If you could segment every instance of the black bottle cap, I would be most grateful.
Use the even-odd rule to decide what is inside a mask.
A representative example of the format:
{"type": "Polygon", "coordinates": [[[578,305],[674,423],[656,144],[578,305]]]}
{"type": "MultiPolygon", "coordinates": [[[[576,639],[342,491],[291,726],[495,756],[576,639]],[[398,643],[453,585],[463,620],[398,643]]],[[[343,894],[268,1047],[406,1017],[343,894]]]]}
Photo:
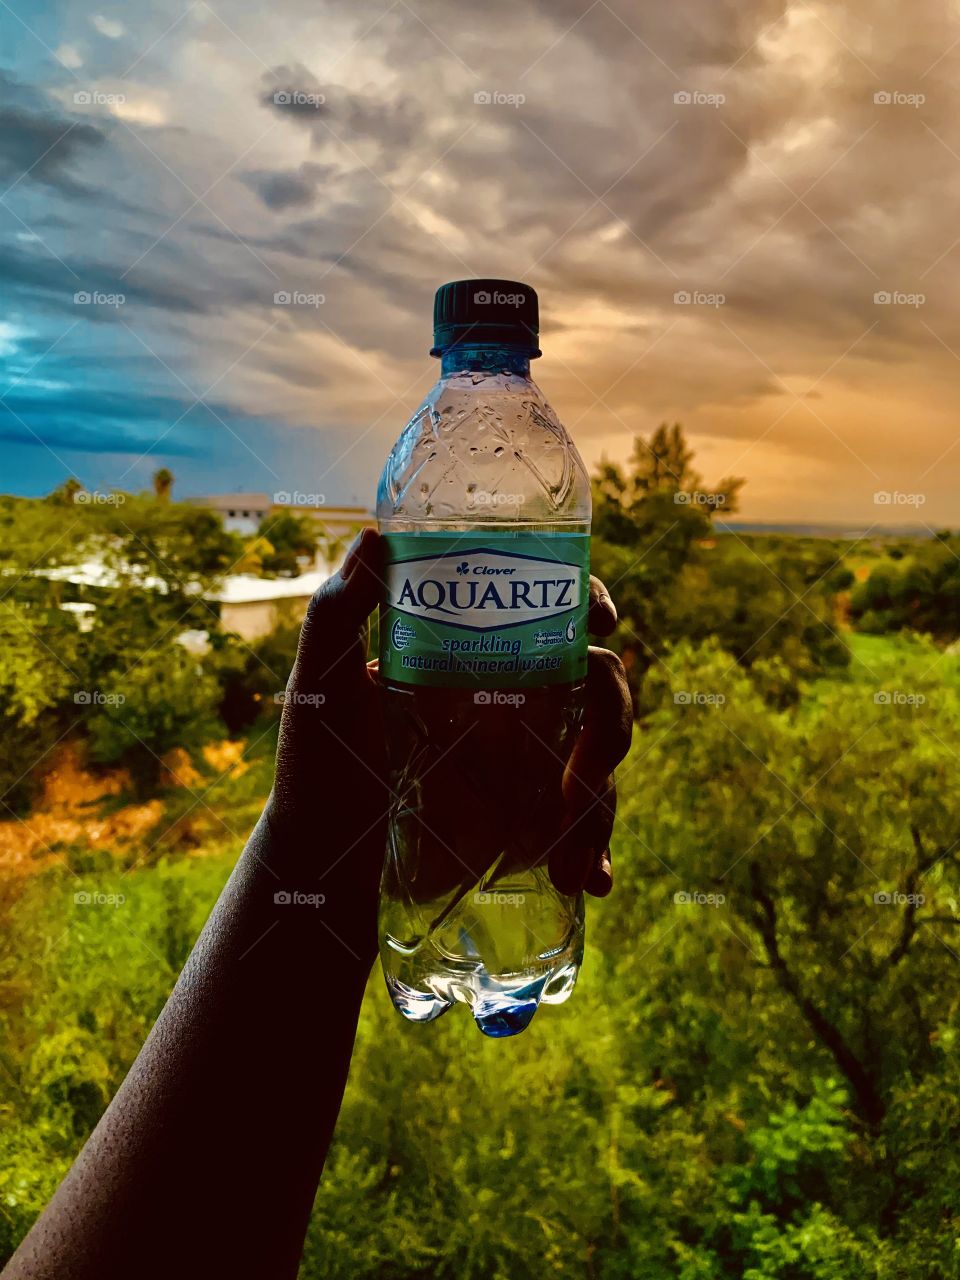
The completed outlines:
{"type": "Polygon", "coordinates": [[[532,359],[541,355],[538,343],[539,321],[538,296],[531,287],[521,282],[497,279],[474,279],[450,282],[441,286],[435,295],[434,312],[434,344],[430,354],[437,357],[454,344],[477,345],[501,345],[526,350],[532,359]]]}

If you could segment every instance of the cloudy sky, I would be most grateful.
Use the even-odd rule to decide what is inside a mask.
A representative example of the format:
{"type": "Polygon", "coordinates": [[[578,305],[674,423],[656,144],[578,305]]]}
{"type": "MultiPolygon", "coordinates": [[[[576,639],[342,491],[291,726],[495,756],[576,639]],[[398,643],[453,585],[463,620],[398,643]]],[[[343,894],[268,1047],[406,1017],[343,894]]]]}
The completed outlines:
{"type": "Polygon", "coordinates": [[[0,360],[0,491],[42,494],[73,472],[88,488],[143,487],[159,464],[175,472],[178,492],[307,490],[337,501],[371,502],[382,458],[438,367],[428,356],[432,291],[445,280],[477,275],[523,279],[541,293],[543,357],[534,373],[589,462],[627,456],[632,436],[668,419],[686,424],[706,479],[745,474],[743,518],[960,523],[960,315],[958,309],[960,158],[960,6],[929,1],[832,4],[715,0],[641,6],[622,0],[498,0],[458,7],[437,0],[107,1],[89,4],[0,3],[0,360]]]}

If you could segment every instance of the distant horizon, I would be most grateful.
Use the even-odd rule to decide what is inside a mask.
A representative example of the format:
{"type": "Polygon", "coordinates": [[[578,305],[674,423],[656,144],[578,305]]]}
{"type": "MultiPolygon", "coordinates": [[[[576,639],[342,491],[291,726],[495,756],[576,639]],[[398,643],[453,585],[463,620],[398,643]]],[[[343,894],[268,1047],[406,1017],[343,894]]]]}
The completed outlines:
{"type": "MultiPolygon", "coordinates": [[[[855,534],[860,533],[863,537],[910,536],[931,539],[939,528],[952,528],[948,521],[933,527],[922,522],[912,521],[897,522],[888,520],[826,520],[812,521],[781,516],[778,520],[750,519],[741,518],[727,520],[715,516],[714,527],[718,532],[766,532],[799,533],[816,530],[822,536],[831,536],[831,532],[855,534]]],[[[375,513],[375,500],[365,504],[360,500],[331,496],[328,502],[284,504],[267,491],[250,489],[211,490],[186,494],[176,492],[176,479],[171,501],[187,503],[201,499],[227,496],[267,498],[274,505],[315,509],[319,511],[341,507],[360,509],[370,514],[375,513]]],[[[42,493],[19,493],[8,490],[0,493],[0,497],[10,497],[37,500],[47,497],[53,490],[42,493]]],[[[125,490],[149,495],[151,487],[147,486],[136,490],[125,490]]],[[[86,491],[98,492],[95,488],[86,491]]]]}

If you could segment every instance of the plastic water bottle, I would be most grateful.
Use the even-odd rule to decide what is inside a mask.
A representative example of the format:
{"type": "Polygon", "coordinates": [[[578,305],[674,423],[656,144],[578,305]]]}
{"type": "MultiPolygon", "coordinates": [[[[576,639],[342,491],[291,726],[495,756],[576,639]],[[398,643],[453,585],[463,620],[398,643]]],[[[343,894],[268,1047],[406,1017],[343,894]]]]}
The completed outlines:
{"type": "Polygon", "coordinates": [[[386,591],[381,610],[379,671],[386,705],[392,804],[380,903],[380,941],[383,970],[394,1005],[409,1020],[426,1023],[463,1001],[487,1036],[515,1035],[528,1025],[540,1003],[560,1003],[570,996],[583,957],[583,895],[565,896],[551,882],[548,864],[561,833],[561,779],[581,722],[586,662],[591,497],[588,475],[570,438],[530,376],[530,358],[539,356],[536,292],[522,283],[492,279],[450,282],[436,292],[433,351],[441,360],[441,377],[403,430],[388,459],[379,484],[377,514],[387,549],[386,591]]]}

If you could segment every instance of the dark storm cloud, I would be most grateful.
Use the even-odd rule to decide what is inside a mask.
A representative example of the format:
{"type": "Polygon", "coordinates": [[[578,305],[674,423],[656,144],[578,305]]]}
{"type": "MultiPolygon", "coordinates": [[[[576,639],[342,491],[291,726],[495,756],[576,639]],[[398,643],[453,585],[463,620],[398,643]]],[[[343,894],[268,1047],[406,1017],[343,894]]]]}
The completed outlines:
{"type": "Polygon", "coordinates": [[[79,293],[122,295],[125,301],[120,306],[137,305],[169,311],[201,315],[243,302],[264,301],[267,291],[257,292],[245,282],[231,281],[229,292],[213,289],[209,280],[195,285],[189,276],[163,277],[153,273],[125,276],[119,266],[73,257],[68,266],[40,249],[34,252],[20,251],[9,245],[0,245],[0,274],[12,298],[18,296],[91,323],[110,323],[119,320],[117,308],[77,303],[75,295],[79,293]]]}
{"type": "Polygon", "coordinates": [[[305,207],[314,203],[318,185],[334,175],[335,167],[306,163],[292,171],[256,171],[244,174],[243,179],[260,197],[267,207],[276,211],[305,207]]]}
{"type": "MultiPolygon", "coordinates": [[[[328,430],[389,409],[391,423],[353,454],[354,480],[388,442],[399,410],[389,402],[415,379],[428,340],[431,291],[441,280],[477,274],[527,277],[540,289],[551,389],[587,451],[601,439],[615,451],[661,414],[684,418],[700,444],[763,442],[768,469],[776,457],[856,468],[856,455],[869,451],[890,398],[878,381],[894,373],[915,399],[950,405],[960,330],[954,305],[960,259],[954,215],[960,184],[960,136],[953,108],[960,56],[957,21],[932,0],[918,0],[906,40],[900,14],[777,0],[692,0],[687,6],[637,6],[624,0],[490,0],[480,9],[453,9],[443,0],[397,5],[286,0],[283,25],[239,0],[192,9],[156,44],[179,11],[160,0],[140,22],[131,8],[123,58],[148,50],[127,81],[127,113],[85,118],[11,196],[0,249],[17,313],[10,345],[39,355],[57,336],[75,287],[125,291],[132,303],[123,316],[192,384],[234,369],[220,388],[225,403],[328,430]],[[324,307],[275,311],[272,294],[285,288],[322,291],[324,307]],[[833,434],[812,422],[771,427],[794,396],[823,414],[833,434]],[[912,289],[926,295],[922,307],[877,305],[877,292],[912,289]],[[725,300],[716,309],[676,305],[675,293],[717,290],[725,300]],[[876,105],[881,90],[923,91],[922,108],[876,105]],[[97,187],[99,204],[59,199],[69,180],[97,187]],[[848,400],[872,396],[870,424],[848,427],[848,400]],[[23,243],[33,227],[84,280],[74,281],[40,245],[23,243]],[[690,92],[721,96],[716,107],[676,101],[690,92]],[[173,175],[210,196],[195,204],[173,175]],[[491,92],[523,100],[497,105],[491,92]]],[[[76,84],[53,67],[48,94],[20,84],[4,97],[17,126],[0,161],[11,180],[54,139],[36,122],[73,122],[62,110],[76,84]]],[[[164,369],[127,363],[114,323],[78,327],[92,360],[154,395],[164,369]]],[[[74,32],[90,85],[115,66],[74,32]]],[[[59,346],[41,370],[74,372],[74,352],[59,346]]]]}
{"type": "Polygon", "coordinates": [[[269,86],[262,93],[260,101],[276,112],[293,118],[297,124],[310,129],[316,149],[332,147],[342,135],[352,143],[374,141],[382,152],[408,148],[424,133],[429,114],[423,105],[407,91],[389,95],[382,86],[370,86],[358,91],[335,82],[325,83],[306,67],[299,64],[292,67],[279,66],[264,74],[263,82],[269,86]]]}
{"type": "Polygon", "coordinates": [[[267,87],[262,90],[260,99],[262,103],[277,112],[309,123],[328,111],[325,87],[315,75],[300,63],[289,66],[278,66],[265,73],[261,80],[267,87]]]}
{"type": "Polygon", "coordinates": [[[16,388],[0,402],[0,440],[40,449],[47,448],[96,453],[139,454],[151,446],[154,453],[175,456],[193,457],[203,452],[202,431],[239,419],[235,408],[211,400],[208,407],[189,398],[151,394],[137,395],[128,391],[117,392],[75,385],[41,395],[16,388]]]}
{"type": "Polygon", "coordinates": [[[0,107],[0,179],[14,182],[21,178],[55,188],[69,196],[85,196],[90,194],[90,187],[76,177],[75,171],[90,148],[102,146],[106,138],[101,130],[92,125],[55,116],[30,113],[18,107],[0,107]]]}

